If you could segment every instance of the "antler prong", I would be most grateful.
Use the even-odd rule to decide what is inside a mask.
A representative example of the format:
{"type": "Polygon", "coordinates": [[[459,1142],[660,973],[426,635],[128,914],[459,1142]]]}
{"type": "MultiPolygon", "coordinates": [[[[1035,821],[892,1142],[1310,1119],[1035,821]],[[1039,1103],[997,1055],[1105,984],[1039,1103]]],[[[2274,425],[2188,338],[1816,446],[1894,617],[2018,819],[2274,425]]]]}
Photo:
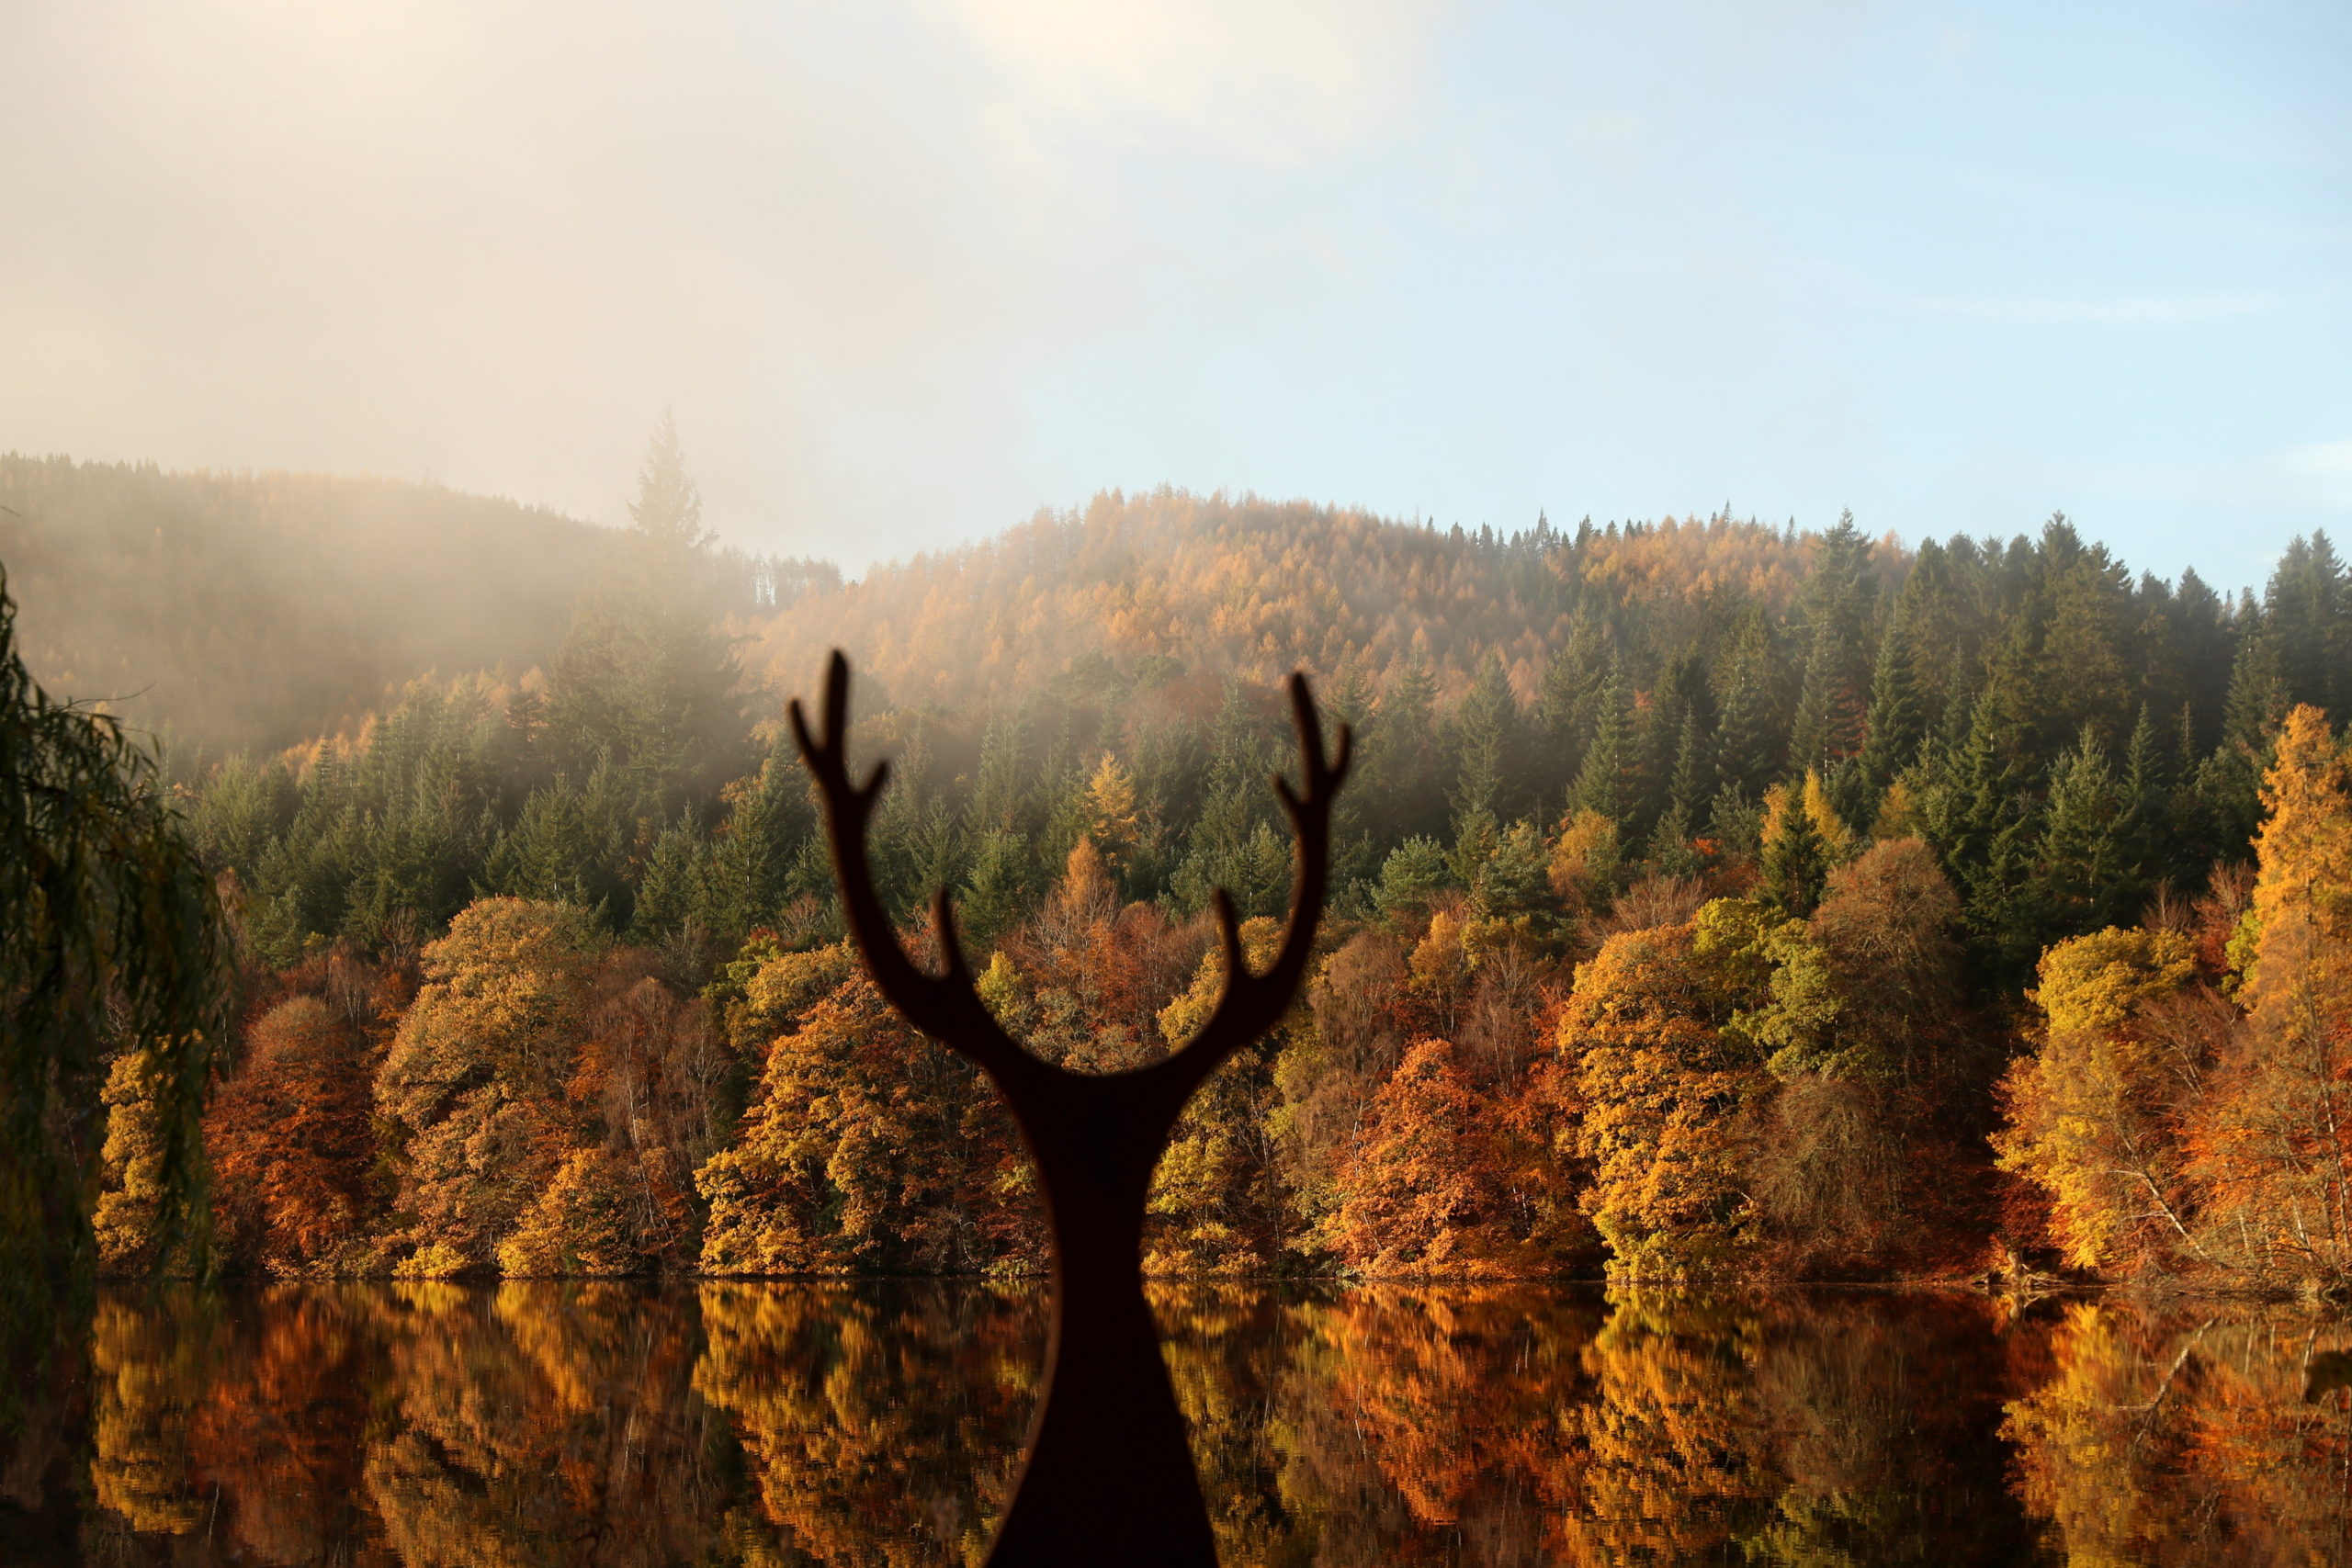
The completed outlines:
{"type": "Polygon", "coordinates": [[[1224,957],[1224,982],[1210,1018],[1194,1038],[1170,1061],[1170,1069],[1196,1083],[1235,1050],[1272,1026],[1295,996],[1304,979],[1328,886],[1330,812],[1334,795],[1345,777],[1351,752],[1351,732],[1344,723],[1340,726],[1335,751],[1327,759],[1318,715],[1306,676],[1294,672],[1287,684],[1299,740],[1301,776],[1298,786],[1277,773],[1272,784],[1293,828],[1297,852],[1292,900],[1281,945],[1272,963],[1262,975],[1249,970],[1232,902],[1221,888],[1212,900],[1224,957]]]}
{"type": "Polygon", "coordinates": [[[971,978],[968,964],[958,939],[952,898],[948,889],[944,886],[935,891],[932,906],[934,938],[941,950],[944,976],[951,980],[967,981],[971,978]]]}
{"type": "Polygon", "coordinates": [[[1229,894],[1220,886],[1212,893],[1212,907],[1217,926],[1226,975],[1226,987],[1230,988],[1238,980],[1255,978],[1249,970],[1236,911],[1229,894]]]}
{"type": "Polygon", "coordinates": [[[971,1057],[1001,1080],[1043,1066],[1005,1035],[978,997],[955,931],[952,904],[944,888],[933,901],[934,931],[943,953],[943,975],[926,975],[908,956],[874,881],[864,834],[871,808],[888,781],[888,763],[877,761],[862,785],[852,781],[847,760],[850,673],[846,658],[835,649],[827,667],[821,735],[811,734],[804,706],[797,697],[787,706],[794,735],[825,805],[828,832],[847,924],[878,989],[911,1023],[941,1043],[971,1057]]]}

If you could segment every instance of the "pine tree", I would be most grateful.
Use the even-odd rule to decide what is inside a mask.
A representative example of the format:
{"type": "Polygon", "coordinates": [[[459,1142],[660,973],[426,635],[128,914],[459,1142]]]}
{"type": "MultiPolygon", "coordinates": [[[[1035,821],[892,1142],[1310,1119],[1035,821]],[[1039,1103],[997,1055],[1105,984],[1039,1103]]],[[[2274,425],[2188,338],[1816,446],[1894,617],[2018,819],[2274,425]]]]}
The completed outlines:
{"type": "Polygon", "coordinates": [[[1364,798],[1376,804],[1374,832],[1390,841],[1417,834],[1442,837],[1448,811],[1440,783],[1434,721],[1435,682],[1427,665],[1417,654],[1391,676],[1364,738],[1364,798]]]}
{"type": "Polygon", "coordinates": [[[1724,784],[1753,802],[1779,771],[1784,757],[1771,670],[1770,630],[1759,614],[1750,613],[1736,631],[1719,679],[1717,765],[1724,784]]]}
{"type": "Polygon", "coordinates": [[[1913,642],[1899,602],[1880,646],[1871,684],[1865,745],[1860,755],[1863,776],[1875,811],[1875,795],[1883,791],[1898,773],[1915,760],[1928,731],[1923,705],[1917,687],[1913,642]]]}
{"type": "Polygon", "coordinates": [[[2309,704],[2333,713],[2352,700],[2352,592],[2347,592],[2345,571],[2324,532],[2306,538],[2290,540],[2267,586],[2263,617],[2286,701],[2309,704]]]}
{"type": "Polygon", "coordinates": [[[666,411],[652,435],[639,478],[638,493],[628,506],[634,527],[644,539],[662,551],[692,552],[706,548],[716,537],[701,527],[701,501],[697,485],[686,472],[673,416],[666,411]]]}
{"type": "Polygon", "coordinates": [[[2249,598],[2241,604],[2240,622],[2243,631],[2232,671],[2221,743],[2200,769],[2197,787],[2219,854],[2231,860],[2243,856],[2261,819],[2259,784],[2269,764],[2274,739],[2289,705],[2277,642],[2249,598]]]}
{"type": "Polygon", "coordinates": [[[1027,826],[1031,794],[1027,780],[1026,729],[1018,718],[1001,716],[992,716],[984,733],[978,764],[966,812],[967,829],[976,835],[989,832],[1015,832],[1027,826]]]}
{"type": "Polygon", "coordinates": [[[2054,933],[2073,936],[2131,921],[2149,888],[2128,841],[2130,798],[2093,731],[2086,726],[2076,746],[2055,764],[2044,815],[2039,868],[2040,900],[2054,933]]]}
{"type": "Polygon", "coordinates": [[[2143,703],[2125,750],[2121,782],[2122,817],[2117,830],[2124,859],[2146,890],[2167,884],[2177,888],[2188,886],[2195,868],[2185,859],[2174,815],[2177,769],[2174,750],[2154,723],[2149,708],[2143,703]]]}
{"type": "Polygon", "coordinates": [[[1639,794],[1639,741],[1631,681],[1622,658],[1612,660],[1610,681],[1601,703],[1599,717],[1571,797],[1572,811],[1595,811],[1623,824],[1628,823],[1639,794]]]}
{"type": "Polygon", "coordinates": [[[1963,898],[1963,919],[1973,949],[1997,974],[1996,984],[2023,983],[2041,947],[2041,917],[2036,904],[2034,872],[2039,836],[2032,809],[2017,768],[2004,757],[1996,698],[1989,691],[1978,697],[1964,743],[1940,759],[1922,807],[1928,837],[1963,898]]]}
{"type": "Polygon", "coordinates": [[[582,596],[550,676],[548,715],[557,761],[579,775],[603,763],[614,767],[635,795],[635,815],[663,821],[684,808],[708,808],[722,783],[739,774],[746,760],[741,675],[729,640],[718,623],[697,495],[679,463],[673,427],[666,420],[655,436],[631,511],[639,547],[597,587],[582,596]]]}
{"type": "Polygon", "coordinates": [[[1805,585],[1803,611],[1808,649],[1791,747],[1794,765],[1826,768],[1862,750],[1871,681],[1867,636],[1874,590],[1867,576],[1871,547],[1847,513],[1822,538],[1814,570],[1805,585]]]}
{"type": "Polygon", "coordinates": [[[1452,802],[1458,837],[1462,823],[1474,818],[1497,822],[1508,812],[1504,797],[1514,745],[1517,707],[1498,655],[1490,650],[1481,661],[1473,685],[1458,709],[1454,723],[1454,751],[1460,760],[1452,802]]]}
{"type": "Polygon", "coordinates": [[[1544,761],[1537,784],[1539,798],[1550,797],[1576,779],[1582,767],[1586,749],[1598,720],[1611,666],[1607,631],[1599,620],[1579,612],[1564,644],[1554,652],[1544,670],[1535,716],[1544,741],[1544,761]]]}
{"type": "MultiPolygon", "coordinates": [[[[1767,897],[1790,915],[1800,919],[1811,914],[1820,899],[1830,867],[1829,852],[1800,791],[1778,784],[1768,791],[1760,866],[1767,897]]],[[[1809,774],[1816,790],[1818,774],[1809,774]]]]}

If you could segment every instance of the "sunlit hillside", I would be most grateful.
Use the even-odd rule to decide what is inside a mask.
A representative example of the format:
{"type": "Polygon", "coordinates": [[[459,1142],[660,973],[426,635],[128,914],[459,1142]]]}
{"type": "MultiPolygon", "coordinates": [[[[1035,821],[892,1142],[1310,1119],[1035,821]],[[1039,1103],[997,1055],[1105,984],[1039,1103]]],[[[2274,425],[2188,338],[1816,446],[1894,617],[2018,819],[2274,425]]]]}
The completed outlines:
{"type": "MultiPolygon", "coordinates": [[[[783,688],[805,679],[830,646],[843,646],[901,702],[951,705],[1003,702],[1067,679],[1099,679],[1109,671],[1183,671],[1269,683],[1296,667],[1328,678],[1349,671],[1379,684],[1418,660],[1448,704],[1468,689],[1480,660],[1493,652],[1522,700],[1533,701],[1553,652],[1571,637],[1577,610],[1641,622],[1645,639],[1679,646],[1703,635],[1729,606],[1755,605],[1776,618],[1787,613],[1817,550],[1818,536],[1719,517],[1606,528],[1536,526],[1507,535],[1386,520],[1357,510],[1165,490],[1129,497],[1109,492],[1068,513],[1044,513],[980,545],[879,567],[843,591],[758,623],[751,661],[783,688]]],[[[1908,557],[1891,546],[1879,551],[1871,570],[1889,586],[1898,581],[1908,557]]]]}

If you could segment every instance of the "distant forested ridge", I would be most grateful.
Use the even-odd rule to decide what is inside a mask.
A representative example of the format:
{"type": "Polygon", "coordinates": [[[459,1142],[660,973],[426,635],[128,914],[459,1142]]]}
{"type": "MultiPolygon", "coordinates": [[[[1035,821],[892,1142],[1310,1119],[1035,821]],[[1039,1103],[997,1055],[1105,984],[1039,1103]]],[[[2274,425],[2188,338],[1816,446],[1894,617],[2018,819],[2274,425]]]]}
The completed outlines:
{"type": "MultiPolygon", "coordinates": [[[[0,454],[0,554],[23,608],[20,648],[34,678],[60,697],[101,701],[136,729],[156,734],[192,761],[276,750],[354,728],[411,678],[505,667],[519,672],[549,660],[581,593],[615,558],[618,534],[536,507],[453,491],[434,484],[294,473],[167,473],[150,464],[107,464],[0,454]]],[[[727,561],[724,609],[750,609],[797,591],[800,564],[739,558],[727,561]]]]}
{"type": "Polygon", "coordinates": [[[2352,701],[2352,604],[2326,540],[2297,540],[2260,595],[2132,572],[2061,517],[2020,537],[1921,544],[1714,518],[1477,534],[1245,498],[1111,494],[970,547],[807,586],[773,610],[716,602],[698,504],[673,443],[658,443],[612,562],[588,575],[542,661],[414,681],[376,716],[301,749],[223,761],[190,790],[191,826],[229,887],[249,973],[244,1026],[210,1115],[220,1235],[238,1261],[287,1273],[977,1270],[1036,1267],[1043,1239],[1025,1163],[986,1084],[890,1016],[843,947],[807,781],[776,721],[835,645],[857,662],[860,741],[896,762],[873,832],[885,890],[911,927],[930,887],[954,888],[987,1000],[1040,1055],[1086,1071],[1139,1064],[1185,1040],[1216,988],[1207,897],[1227,887],[1262,942],[1290,875],[1268,774],[1286,760],[1275,678],[1300,666],[1359,737],[1321,960],[1303,1006],[1204,1089],[1159,1177],[1148,1261],[1166,1271],[1852,1277],[2064,1269],[2264,1290],[2352,1281],[2352,1132],[2330,1115],[2352,1077],[2352,789],[2336,730],[2352,701]]]}

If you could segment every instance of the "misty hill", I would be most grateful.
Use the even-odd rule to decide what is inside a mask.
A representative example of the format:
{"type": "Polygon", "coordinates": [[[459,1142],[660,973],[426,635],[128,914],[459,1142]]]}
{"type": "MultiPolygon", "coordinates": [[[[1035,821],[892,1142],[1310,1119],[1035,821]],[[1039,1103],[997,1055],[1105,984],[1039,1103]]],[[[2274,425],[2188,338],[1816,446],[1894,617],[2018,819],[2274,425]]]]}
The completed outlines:
{"type": "MultiPolygon", "coordinates": [[[[447,675],[503,666],[518,672],[553,659],[582,592],[616,561],[619,533],[538,508],[409,481],[288,473],[166,473],[152,464],[106,464],[9,455],[0,459],[0,560],[20,609],[24,657],[52,694],[99,701],[185,754],[267,750],[352,728],[407,681],[434,671],[447,675]]],[[[728,578],[739,609],[774,592],[773,564],[729,557],[728,578]]]]}
{"type": "Polygon", "coordinates": [[[274,748],[350,727],[401,680],[422,673],[543,662],[562,635],[574,600],[607,555],[612,533],[544,510],[414,483],[298,474],[165,473],[153,465],[112,465],[9,455],[0,461],[0,556],[20,607],[24,653],[32,671],[54,694],[106,701],[131,723],[209,752],[274,748]]]}

